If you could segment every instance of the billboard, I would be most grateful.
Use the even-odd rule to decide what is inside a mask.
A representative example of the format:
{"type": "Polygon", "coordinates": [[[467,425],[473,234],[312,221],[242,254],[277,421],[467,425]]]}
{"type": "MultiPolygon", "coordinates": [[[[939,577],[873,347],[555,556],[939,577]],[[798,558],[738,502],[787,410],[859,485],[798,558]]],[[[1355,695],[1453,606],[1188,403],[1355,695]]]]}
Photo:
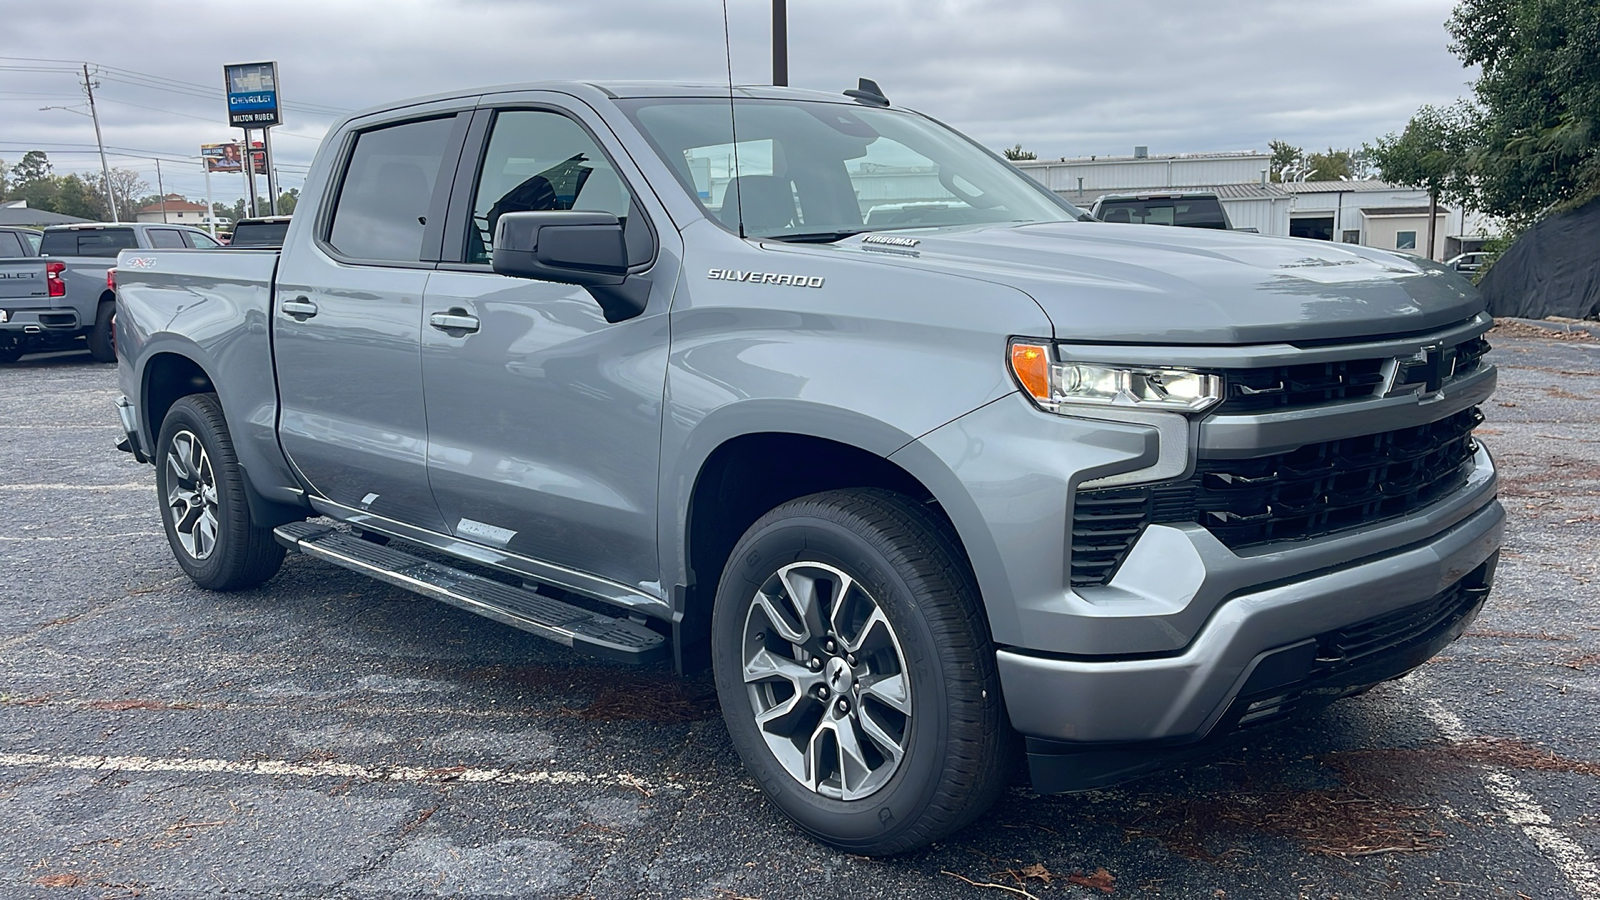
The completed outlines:
{"type": "MultiPolygon", "coordinates": [[[[242,146],[240,142],[205,144],[200,146],[200,155],[204,161],[206,171],[217,173],[239,173],[243,171],[242,154],[242,146]]],[[[252,141],[252,160],[254,169],[258,172],[265,172],[265,155],[262,142],[252,141]]]]}
{"type": "Polygon", "coordinates": [[[264,128],[281,124],[278,95],[276,62],[224,65],[225,85],[230,126],[245,128],[264,128]]]}

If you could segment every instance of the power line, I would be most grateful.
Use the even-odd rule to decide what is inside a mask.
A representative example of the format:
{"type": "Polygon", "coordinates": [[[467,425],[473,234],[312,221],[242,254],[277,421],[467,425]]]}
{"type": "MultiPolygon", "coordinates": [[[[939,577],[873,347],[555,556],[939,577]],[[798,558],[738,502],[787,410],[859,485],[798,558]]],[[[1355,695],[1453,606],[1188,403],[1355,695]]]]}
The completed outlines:
{"type": "MultiPolygon", "coordinates": [[[[205,99],[225,99],[226,93],[223,89],[118,67],[89,62],[97,75],[105,80],[205,99]]],[[[300,101],[279,101],[283,108],[320,116],[341,117],[351,109],[300,101]]],[[[22,66],[0,64],[0,71],[75,73],[78,69],[44,65],[22,66]]],[[[9,60],[14,62],[67,64],[84,65],[83,61],[78,61],[0,56],[0,60],[9,60]]]]}

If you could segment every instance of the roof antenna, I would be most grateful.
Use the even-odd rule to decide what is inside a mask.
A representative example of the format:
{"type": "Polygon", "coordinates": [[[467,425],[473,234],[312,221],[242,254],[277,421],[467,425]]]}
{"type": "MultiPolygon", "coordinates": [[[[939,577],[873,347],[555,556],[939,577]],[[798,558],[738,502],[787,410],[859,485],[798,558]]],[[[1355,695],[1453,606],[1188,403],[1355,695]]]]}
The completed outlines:
{"type": "Polygon", "coordinates": [[[846,96],[850,97],[865,105],[880,107],[887,107],[891,104],[876,82],[870,79],[862,78],[858,80],[858,88],[841,92],[846,96]]]}
{"type": "Polygon", "coordinates": [[[727,0],[722,0],[722,8],[724,21],[725,55],[727,66],[728,92],[730,117],[730,127],[732,154],[732,170],[728,187],[725,188],[724,201],[725,206],[727,192],[731,190],[735,196],[738,230],[739,237],[745,240],[746,236],[742,213],[742,192],[738,187],[739,167],[733,80],[731,66],[731,40],[729,36],[729,25],[727,0]]]}

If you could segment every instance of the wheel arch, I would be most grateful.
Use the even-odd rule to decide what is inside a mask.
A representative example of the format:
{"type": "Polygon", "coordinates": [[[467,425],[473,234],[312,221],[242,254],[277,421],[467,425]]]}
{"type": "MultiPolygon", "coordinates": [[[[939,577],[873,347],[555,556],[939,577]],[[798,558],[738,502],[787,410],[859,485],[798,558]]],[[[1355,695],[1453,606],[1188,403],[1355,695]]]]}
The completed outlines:
{"type": "Polygon", "coordinates": [[[890,456],[914,440],[875,420],[829,429],[813,417],[805,431],[770,428],[727,433],[697,457],[692,476],[667,482],[687,485],[670,509],[682,512],[671,521],[675,533],[663,546],[678,549],[679,583],[673,598],[677,617],[673,642],[680,669],[693,670],[705,665],[711,606],[728,556],[737,540],[764,513],[789,500],[827,490],[874,487],[895,491],[923,504],[949,529],[956,546],[966,554],[965,537],[945,503],[951,502],[963,513],[972,505],[962,492],[950,497],[949,490],[960,483],[949,473],[936,492],[926,474],[915,471],[926,464],[943,465],[931,454],[913,454],[910,468],[890,456]]]}
{"type": "MultiPolygon", "coordinates": [[[[197,346],[174,343],[147,350],[140,364],[140,428],[147,433],[141,436],[158,466],[161,448],[157,446],[162,424],[171,408],[182,397],[200,393],[216,392],[242,471],[246,497],[254,520],[265,527],[303,519],[310,514],[309,506],[264,496],[251,472],[270,471],[271,458],[236,418],[236,411],[207,366],[198,360],[197,346]]],[[[269,451],[277,452],[275,443],[269,451]]]]}

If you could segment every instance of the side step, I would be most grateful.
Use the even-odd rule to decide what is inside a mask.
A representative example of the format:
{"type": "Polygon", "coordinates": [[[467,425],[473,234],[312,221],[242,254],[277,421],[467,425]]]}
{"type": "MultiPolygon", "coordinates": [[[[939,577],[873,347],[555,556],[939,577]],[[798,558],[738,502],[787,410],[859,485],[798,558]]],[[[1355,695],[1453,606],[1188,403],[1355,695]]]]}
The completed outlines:
{"type": "Polygon", "coordinates": [[[532,633],[608,660],[630,663],[647,663],[666,657],[666,637],[633,620],[605,616],[559,600],[436,563],[312,522],[293,522],[274,529],[274,537],[286,547],[532,633]]]}

